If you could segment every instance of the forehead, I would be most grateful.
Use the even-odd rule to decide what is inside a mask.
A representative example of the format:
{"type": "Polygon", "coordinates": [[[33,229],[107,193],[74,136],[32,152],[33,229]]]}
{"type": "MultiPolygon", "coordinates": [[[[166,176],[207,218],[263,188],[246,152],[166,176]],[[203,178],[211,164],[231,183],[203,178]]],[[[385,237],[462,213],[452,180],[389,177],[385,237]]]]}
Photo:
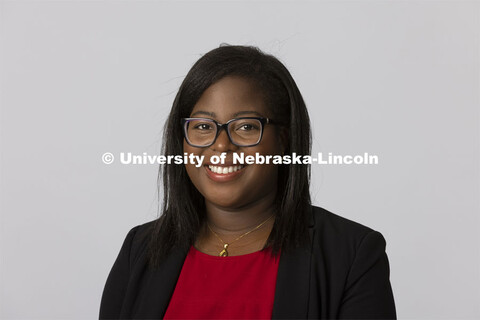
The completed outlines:
{"type": "Polygon", "coordinates": [[[228,120],[233,117],[242,115],[245,116],[254,115],[268,117],[268,112],[263,93],[255,81],[237,76],[227,76],[218,81],[205,90],[191,112],[191,116],[203,116],[208,115],[219,120],[228,120]]]}

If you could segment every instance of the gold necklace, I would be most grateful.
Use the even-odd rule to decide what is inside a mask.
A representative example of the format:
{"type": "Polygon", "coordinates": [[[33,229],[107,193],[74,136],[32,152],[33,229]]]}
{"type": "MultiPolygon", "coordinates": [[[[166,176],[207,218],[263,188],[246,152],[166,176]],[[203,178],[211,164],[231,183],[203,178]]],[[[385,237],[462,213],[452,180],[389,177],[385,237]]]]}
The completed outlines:
{"type": "Polygon", "coordinates": [[[271,216],[253,229],[243,234],[235,239],[229,243],[225,243],[220,237],[217,233],[212,230],[208,222],[207,221],[207,225],[211,232],[221,241],[223,245],[223,249],[219,254],[220,257],[227,257],[228,255],[228,250],[227,252],[228,246],[229,246],[234,242],[249,234],[254,231],[259,229],[262,226],[275,215],[271,215],[271,216]]]}

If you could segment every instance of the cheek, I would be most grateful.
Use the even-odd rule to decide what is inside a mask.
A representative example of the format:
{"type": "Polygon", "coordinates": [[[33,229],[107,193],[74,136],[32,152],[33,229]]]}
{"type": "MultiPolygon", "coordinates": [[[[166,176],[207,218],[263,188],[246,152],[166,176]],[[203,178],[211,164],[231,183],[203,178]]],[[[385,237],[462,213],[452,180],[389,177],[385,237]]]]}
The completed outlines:
{"type": "MultiPolygon", "coordinates": [[[[249,175],[249,180],[261,188],[271,189],[277,186],[279,166],[274,164],[269,164],[258,164],[250,165],[249,175]]],[[[248,154],[254,155],[257,153],[264,156],[269,155],[282,155],[282,148],[279,140],[275,135],[267,134],[262,138],[262,142],[257,146],[248,151],[248,154]]]]}
{"type": "Polygon", "coordinates": [[[255,147],[255,150],[251,150],[254,155],[257,151],[259,154],[266,155],[281,155],[283,150],[282,151],[282,146],[280,140],[273,137],[269,136],[265,138],[267,139],[262,139],[262,143],[255,147]]]}
{"type": "Polygon", "coordinates": [[[263,185],[271,183],[277,179],[278,171],[278,166],[273,164],[254,164],[249,166],[248,171],[250,175],[250,181],[255,181],[254,183],[263,185]]]}

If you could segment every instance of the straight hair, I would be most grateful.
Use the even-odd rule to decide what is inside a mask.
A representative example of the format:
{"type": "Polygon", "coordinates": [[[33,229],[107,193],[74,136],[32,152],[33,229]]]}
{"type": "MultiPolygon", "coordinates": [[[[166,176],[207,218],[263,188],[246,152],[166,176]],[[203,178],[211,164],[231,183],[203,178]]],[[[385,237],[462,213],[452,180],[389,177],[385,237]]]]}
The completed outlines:
{"type": "MultiPolygon", "coordinates": [[[[201,57],[192,67],[184,79],[176,95],[163,132],[162,155],[183,155],[183,143],[184,135],[180,124],[183,117],[189,117],[193,108],[205,90],[225,76],[239,76],[254,82],[261,90],[276,122],[280,123],[288,137],[285,153],[295,153],[299,155],[311,155],[311,139],[310,122],[306,106],[298,87],[287,68],[274,56],[263,52],[258,48],[253,46],[230,45],[222,43],[219,47],[212,50],[201,57]]],[[[150,230],[147,255],[150,267],[156,268],[174,250],[187,250],[195,241],[206,218],[204,198],[192,183],[183,165],[160,165],[158,177],[158,188],[163,182],[163,203],[159,217],[152,225],[150,230]]],[[[310,165],[296,165],[279,165],[277,191],[274,208],[276,218],[265,247],[270,247],[273,255],[278,255],[280,251],[285,252],[308,242],[308,214],[311,203],[309,187],[310,183],[310,165]]]]}

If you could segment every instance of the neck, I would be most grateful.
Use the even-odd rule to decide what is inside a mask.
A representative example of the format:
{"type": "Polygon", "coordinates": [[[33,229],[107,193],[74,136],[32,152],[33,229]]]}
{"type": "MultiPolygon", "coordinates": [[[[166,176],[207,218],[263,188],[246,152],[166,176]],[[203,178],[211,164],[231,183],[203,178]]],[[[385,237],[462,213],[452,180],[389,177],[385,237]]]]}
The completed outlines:
{"type": "MultiPolygon", "coordinates": [[[[225,236],[236,235],[249,231],[256,227],[274,214],[274,210],[273,209],[275,194],[271,194],[255,203],[252,203],[246,206],[238,208],[226,208],[217,206],[209,202],[206,202],[207,221],[212,229],[216,232],[225,236]]],[[[274,219],[272,218],[265,224],[271,224],[274,219]]]]}

